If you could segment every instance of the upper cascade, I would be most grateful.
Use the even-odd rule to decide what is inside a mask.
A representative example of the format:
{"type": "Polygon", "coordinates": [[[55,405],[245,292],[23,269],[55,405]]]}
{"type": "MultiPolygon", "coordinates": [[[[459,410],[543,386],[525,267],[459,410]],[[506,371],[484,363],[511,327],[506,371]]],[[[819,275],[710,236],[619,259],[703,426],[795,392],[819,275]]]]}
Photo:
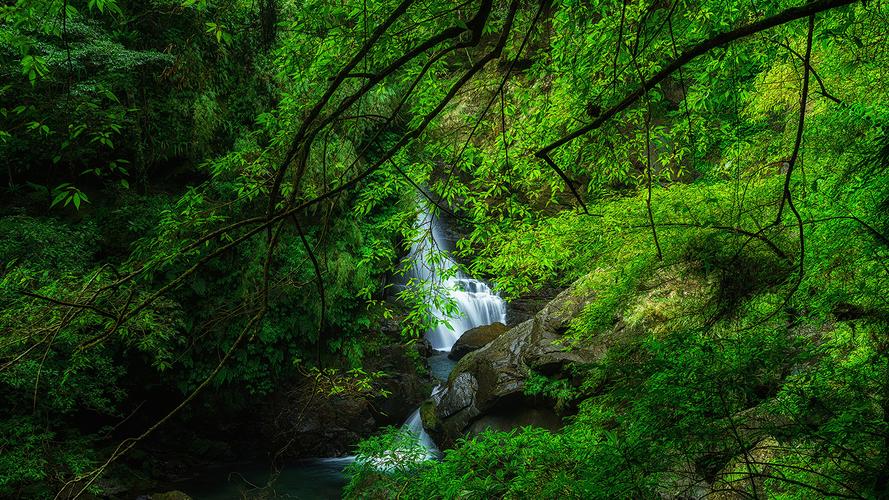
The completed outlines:
{"type": "Polygon", "coordinates": [[[430,304],[431,313],[436,320],[444,320],[448,322],[438,324],[427,332],[427,338],[433,349],[449,352],[461,335],[469,329],[498,322],[506,323],[506,303],[484,282],[467,276],[460,270],[450,254],[450,249],[444,236],[440,219],[434,216],[425,203],[424,209],[418,216],[416,227],[425,231],[425,237],[417,241],[412,245],[408,258],[410,264],[409,277],[419,281],[430,288],[429,297],[440,292],[434,288],[439,285],[456,305],[458,310],[456,317],[450,317],[433,304],[430,304]]]}

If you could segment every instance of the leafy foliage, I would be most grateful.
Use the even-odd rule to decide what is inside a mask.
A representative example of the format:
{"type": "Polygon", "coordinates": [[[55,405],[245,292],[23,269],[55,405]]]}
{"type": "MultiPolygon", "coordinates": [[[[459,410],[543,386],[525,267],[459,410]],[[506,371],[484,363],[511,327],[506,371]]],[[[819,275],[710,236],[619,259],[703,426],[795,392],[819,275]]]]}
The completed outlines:
{"type": "MultiPolygon", "coordinates": [[[[384,471],[370,458],[356,462],[348,493],[355,496],[477,498],[694,496],[717,490],[791,498],[833,495],[880,497],[889,492],[886,316],[889,244],[889,159],[886,7],[878,2],[646,2],[476,2],[156,0],[17,0],[0,6],[0,153],[8,177],[0,223],[0,496],[50,496],[68,482],[101,494],[95,482],[128,432],[117,428],[146,401],[177,400],[170,413],[135,418],[136,435],[145,436],[207,391],[222,395],[231,407],[248,407],[294,377],[312,377],[328,396],[374,393],[385,374],[363,370],[363,360],[379,348],[383,322],[399,322],[403,341],[415,342],[430,325],[432,309],[456,311],[435,283],[404,282],[402,259],[425,230],[416,226],[420,203],[449,214],[462,234],[456,255],[465,271],[490,280],[508,300],[576,282],[597,296],[565,332],[566,349],[618,334],[625,337],[596,363],[564,373],[531,375],[526,390],[573,414],[560,434],[531,428],[467,438],[437,463],[413,460],[412,437],[391,430],[358,446],[364,458],[404,449],[384,471]],[[774,25],[724,43],[725,37],[767,20],[774,25]],[[678,67],[671,64],[694,47],[705,47],[678,67]]],[[[440,266],[442,255],[433,253],[423,265],[440,266]]]]}

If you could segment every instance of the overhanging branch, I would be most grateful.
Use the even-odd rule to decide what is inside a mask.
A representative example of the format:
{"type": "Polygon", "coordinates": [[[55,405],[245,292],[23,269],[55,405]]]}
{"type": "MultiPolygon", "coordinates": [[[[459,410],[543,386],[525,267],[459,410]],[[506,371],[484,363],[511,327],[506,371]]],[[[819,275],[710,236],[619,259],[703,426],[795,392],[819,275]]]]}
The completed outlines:
{"type": "Polygon", "coordinates": [[[780,13],[770,17],[715,36],[688,49],[658,72],[649,78],[617,104],[606,110],[592,122],[547,145],[536,152],[535,156],[542,159],[552,151],[585,134],[598,128],[641,98],[647,91],[653,88],[673,73],[693,60],[715,48],[726,45],[736,40],[803,18],[828,10],[852,4],[856,0],[820,0],[801,6],[788,9],[780,13]]]}

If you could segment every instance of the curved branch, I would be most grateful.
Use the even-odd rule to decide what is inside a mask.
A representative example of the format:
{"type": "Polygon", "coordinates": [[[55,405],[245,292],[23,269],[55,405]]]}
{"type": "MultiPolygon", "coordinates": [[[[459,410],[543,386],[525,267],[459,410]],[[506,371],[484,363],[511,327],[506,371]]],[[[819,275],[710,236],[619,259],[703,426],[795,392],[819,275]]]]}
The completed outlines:
{"type": "Polygon", "coordinates": [[[326,319],[326,299],[325,288],[321,270],[319,263],[311,246],[307,240],[298,219],[297,215],[293,213],[292,219],[304,248],[308,255],[312,263],[316,279],[321,308],[319,320],[317,344],[318,354],[318,359],[319,367],[321,362],[320,349],[326,319]]]}
{"type": "Polygon", "coordinates": [[[550,152],[587,133],[598,128],[641,98],[648,90],[656,86],[670,75],[696,58],[715,48],[720,47],[739,39],[824,11],[852,4],[856,0],[818,0],[802,6],[788,9],[770,17],[715,36],[688,49],[655,74],[646,80],[637,88],[617,104],[605,111],[591,123],[578,129],[538,150],[534,155],[542,159],[550,152]]]}
{"type": "Polygon", "coordinates": [[[771,42],[785,49],[801,61],[808,69],[812,76],[814,76],[820,88],[820,94],[836,103],[840,105],[844,105],[843,101],[828,92],[823,81],[812,65],[810,60],[809,60],[804,56],[800,54],[789,45],[778,40],[771,40],[771,42]]]}

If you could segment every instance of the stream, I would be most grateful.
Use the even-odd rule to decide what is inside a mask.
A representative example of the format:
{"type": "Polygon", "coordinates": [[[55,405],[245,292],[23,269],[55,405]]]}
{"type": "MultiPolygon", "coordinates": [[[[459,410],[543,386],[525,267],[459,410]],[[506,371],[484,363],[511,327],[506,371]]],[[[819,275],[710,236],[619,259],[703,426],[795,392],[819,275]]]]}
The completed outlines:
{"type": "MultiPolygon", "coordinates": [[[[444,384],[455,363],[447,357],[453,346],[463,333],[473,328],[497,322],[506,323],[506,304],[485,282],[465,276],[451,256],[452,248],[446,238],[441,220],[433,215],[427,208],[418,215],[417,227],[425,229],[426,237],[414,243],[405,262],[411,264],[406,276],[428,288],[424,291],[431,301],[435,293],[446,293],[460,312],[456,318],[448,318],[444,311],[432,305],[431,313],[436,320],[448,319],[447,323],[439,324],[428,331],[425,335],[435,352],[428,359],[430,370],[434,378],[444,384]]],[[[344,469],[355,457],[343,457],[309,459],[286,463],[272,485],[275,494],[283,498],[318,499],[339,499],[346,480],[344,469]]],[[[252,485],[266,485],[270,476],[268,465],[264,463],[238,467],[238,472],[231,472],[231,466],[207,472],[183,485],[180,489],[196,500],[218,500],[244,497],[243,492],[250,489],[252,485]]],[[[427,459],[435,459],[440,453],[433,439],[424,431],[418,407],[406,420],[402,427],[417,436],[418,443],[427,450],[427,459]]],[[[433,398],[442,387],[438,384],[432,391],[433,398]]]]}

